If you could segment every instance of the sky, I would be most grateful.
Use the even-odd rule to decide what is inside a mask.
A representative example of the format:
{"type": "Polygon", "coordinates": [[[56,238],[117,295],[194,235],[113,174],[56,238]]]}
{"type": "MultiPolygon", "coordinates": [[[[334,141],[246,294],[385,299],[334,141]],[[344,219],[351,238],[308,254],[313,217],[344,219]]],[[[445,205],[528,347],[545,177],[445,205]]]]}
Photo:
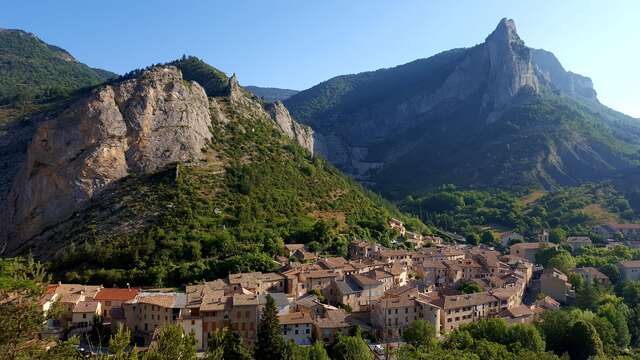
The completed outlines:
{"type": "Polygon", "coordinates": [[[155,63],[170,61],[184,54],[197,56],[229,74],[236,73],[241,84],[298,89],[305,89],[334,76],[395,66],[453,48],[472,46],[481,43],[503,17],[514,18],[520,36],[528,46],[553,51],[567,70],[591,77],[601,102],[615,109],[640,118],[640,0],[594,1],[589,0],[537,1],[460,0],[456,1],[398,0],[324,0],[320,1],[272,0],[182,1],[148,0],[110,0],[106,1],[76,0],[0,0],[0,28],[17,28],[34,33],[44,41],[65,48],[80,61],[92,66],[122,73],[155,63]]]}

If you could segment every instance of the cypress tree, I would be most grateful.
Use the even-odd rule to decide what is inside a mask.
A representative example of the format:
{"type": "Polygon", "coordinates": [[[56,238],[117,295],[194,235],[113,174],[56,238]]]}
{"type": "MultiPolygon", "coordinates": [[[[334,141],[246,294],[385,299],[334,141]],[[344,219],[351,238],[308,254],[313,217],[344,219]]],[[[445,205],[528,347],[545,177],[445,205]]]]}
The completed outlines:
{"type": "Polygon", "coordinates": [[[257,336],[258,337],[255,350],[255,357],[264,360],[282,360],[285,356],[285,344],[280,324],[277,315],[277,308],[274,299],[269,295],[267,295],[265,307],[259,324],[257,336]]]}
{"type": "Polygon", "coordinates": [[[592,357],[603,355],[603,344],[594,326],[590,323],[583,320],[577,320],[571,328],[570,341],[570,345],[569,352],[571,359],[578,360],[586,360],[592,357]]]}

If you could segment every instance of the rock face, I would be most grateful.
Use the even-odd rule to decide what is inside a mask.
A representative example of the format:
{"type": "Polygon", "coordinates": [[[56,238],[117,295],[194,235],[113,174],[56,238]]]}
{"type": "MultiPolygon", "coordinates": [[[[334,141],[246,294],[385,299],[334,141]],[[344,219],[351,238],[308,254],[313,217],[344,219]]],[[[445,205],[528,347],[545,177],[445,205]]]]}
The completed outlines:
{"type": "Polygon", "coordinates": [[[565,70],[552,53],[529,48],[518,35],[513,20],[503,18],[492,33],[481,43],[469,48],[449,50],[428,58],[391,68],[332,78],[282,101],[295,119],[312,127],[315,139],[322,139],[322,155],[339,168],[355,178],[391,196],[393,191],[402,196],[411,191],[422,191],[443,183],[452,183],[462,186],[494,186],[515,187],[569,185],[582,181],[592,181],[613,171],[630,165],[630,157],[617,151],[616,147],[624,148],[627,154],[633,154],[637,135],[634,124],[627,119],[615,120],[616,115],[599,104],[590,79],[565,70]],[[584,119],[592,115],[616,122],[628,124],[627,129],[613,128],[594,137],[593,120],[581,122],[581,132],[570,133],[568,124],[560,124],[571,119],[584,119]],[[613,146],[612,132],[625,142],[613,146]],[[586,112],[580,111],[580,106],[593,107],[586,112]]]}
{"type": "Polygon", "coordinates": [[[44,229],[64,219],[82,207],[85,202],[113,182],[131,174],[150,173],[172,162],[195,160],[211,138],[208,100],[202,87],[196,83],[183,81],[180,71],[173,67],[158,67],[144,72],[139,77],[103,87],[76,102],[55,118],[44,122],[38,127],[29,147],[26,161],[14,180],[3,215],[3,228],[0,233],[8,243],[8,251],[18,248],[22,242],[36,235],[44,229]]]}
{"type": "Polygon", "coordinates": [[[596,90],[594,90],[592,80],[587,77],[567,71],[564,68],[553,53],[540,49],[531,49],[532,59],[535,66],[538,77],[555,89],[570,97],[579,98],[593,102],[598,102],[596,90]]]}
{"type": "Polygon", "coordinates": [[[308,126],[299,124],[293,119],[287,109],[279,100],[265,105],[265,109],[269,115],[274,121],[278,128],[288,137],[296,141],[299,145],[308,150],[313,154],[318,150],[323,156],[321,141],[314,138],[314,131],[308,126]]]}

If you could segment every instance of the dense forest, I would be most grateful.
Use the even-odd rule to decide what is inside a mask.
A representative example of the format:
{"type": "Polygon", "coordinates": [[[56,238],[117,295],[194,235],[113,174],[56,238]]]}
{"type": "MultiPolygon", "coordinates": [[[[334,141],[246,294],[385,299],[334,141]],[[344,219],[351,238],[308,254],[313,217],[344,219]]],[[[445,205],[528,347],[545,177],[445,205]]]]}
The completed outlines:
{"type": "MultiPolygon", "coordinates": [[[[516,231],[532,241],[544,230],[550,230],[552,234],[577,235],[591,235],[596,241],[600,240],[597,235],[591,234],[592,226],[612,222],[629,222],[637,219],[637,210],[632,207],[624,195],[611,182],[562,188],[552,191],[517,192],[480,190],[467,190],[459,189],[452,185],[445,185],[422,196],[409,196],[401,202],[400,208],[421,218],[424,222],[464,236],[472,243],[487,242],[491,245],[497,245],[499,232],[516,231]],[[482,236],[489,231],[493,236],[482,236]]],[[[560,239],[556,236],[552,238],[556,242],[560,239]]]]}

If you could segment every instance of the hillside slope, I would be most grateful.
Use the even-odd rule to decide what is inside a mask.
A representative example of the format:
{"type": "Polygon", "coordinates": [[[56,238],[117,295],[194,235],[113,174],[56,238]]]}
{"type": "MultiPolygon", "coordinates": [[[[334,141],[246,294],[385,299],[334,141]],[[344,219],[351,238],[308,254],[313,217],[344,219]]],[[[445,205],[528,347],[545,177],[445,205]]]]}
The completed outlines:
{"type": "Polygon", "coordinates": [[[39,39],[35,35],[19,30],[0,29],[0,87],[0,104],[10,102],[17,96],[32,98],[41,98],[63,96],[76,89],[98,84],[117,75],[100,69],[94,69],[77,61],[71,54],[60,48],[46,43],[39,39]]]}
{"type": "MultiPolygon", "coordinates": [[[[240,88],[233,77],[227,80],[226,94],[207,98],[210,138],[202,148],[187,158],[169,158],[153,167],[112,176],[108,184],[97,188],[84,200],[76,203],[75,212],[50,223],[34,236],[27,236],[11,253],[31,253],[42,259],[51,260],[51,268],[59,278],[74,281],[90,280],[112,284],[179,284],[225,274],[230,271],[270,270],[274,265],[272,256],[280,253],[284,242],[313,242],[316,249],[345,253],[349,237],[388,241],[391,233],[386,220],[392,216],[404,219],[421,231],[429,230],[418,221],[405,216],[383,200],[368,192],[320,158],[315,158],[282,130],[275,118],[259,100],[240,88]]],[[[191,66],[202,66],[194,61],[142,70],[87,95],[91,99],[112,89],[117,94],[121,88],[136,89],[138,100],[145,104],[162,104],[172,100],[172,108],[180,108],[185,100],[172,94],[171,89],[180,89],[185,80],[173,76],[189,72],[191,66]],[[148,85],[140,82],[167,72],[171,74],[165,83],[156,79],[148,85]],[[148,86],[158,86],[169,93],[152,90],[148,86]],[[136,81],[136,86],[126,85],[136,81]]],[[[126,150],[128,169],[136,169],[142,158],[126,150]]],[[[63,112],[72,131],[74,104],[63,112]]],[[[143,121],[145,109],[126,105],[122,108],[140,109],[141,113],[128,121],[143,121]]],[[[87,168],[93,165],[84,156],[70,159],[87,168]]],[[[66,172],[65,176],[78,181],[83,173],[66,172]]],[[[104,149],[106,140],[98,138],[97,149],[104,149]]],[[[201,86],[188,85],[195,94],[201,86]]],[[[122,146],[111,143],[116,154],[122,146]]],[[[171,136],[160,136],[167,141],[175,141],[171,136]]],[[[152,127],[163,115],[157,113],[152,127]]],[[[218,81],[209,77],[202,83],[218,81]]],[[[13,186],[19,190],[26,182],[13,186]]]]}
{"type": "Polygon", "coordinates": [[[470,48],[452,50],[389,69],[336,77],[299,93],[284,101],[292,115],[315,130],[317,150],[342,170],[388,195],[402,197],[409,193],[424,192],[446,182],[467,187],[498,187],[512,189],[535,187],[552,188],[608,178],[618,171],[636,166],[639,160],[640,126],[636,120],[611,110],[599,103],[590,79],[565,70],[552,53],[527,47],[517,33],[513,20],[504,19],[483,43],[470,48]]]}

